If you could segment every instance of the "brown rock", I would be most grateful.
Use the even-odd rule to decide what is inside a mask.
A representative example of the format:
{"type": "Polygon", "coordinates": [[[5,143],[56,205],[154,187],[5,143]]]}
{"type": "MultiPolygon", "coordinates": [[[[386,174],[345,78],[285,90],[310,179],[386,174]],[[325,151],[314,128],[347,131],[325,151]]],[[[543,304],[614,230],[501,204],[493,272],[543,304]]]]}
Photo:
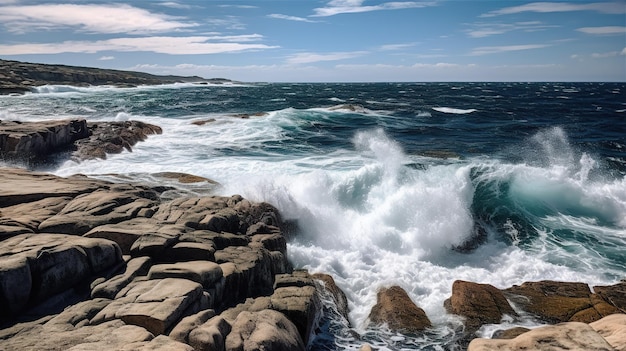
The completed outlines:
{"type": "Polygon", "coordinates": [[[320,273],[312,274],[312,278],[322,282],[323,289],[329,293],[334,301],[339,313],[348,321],[349,319],[349,309],[348,302],[347,298],[345,294],[336,284],[332,276],[326,274],[320,273]]]}
{"type": "Polygon", "coordinates": [[[596,286],[592,289],[603,299],[610,304],[614,306],[622,312],[620,313],[626,313],[626,281],[621,282],[610,286],[596,286]]]}
{"type": "Polygon", "coordinates": [[[515,302],[525,310],[534,314],[546,321],[552,323],[571,321],[576,321],[591,322],[602,317],[604,313],[614,313],[615,310],[604,304],[602,300],[593,297],[587,284],[583,283],[558,282],[554,281],[540,281],[538,282],[526,282],[519,286],[514,286],[504,290],[508,297],[515,302]],[[594,308],[598,305],[598,309],[594,308]]]}
{"type": "Polygon", "coordinates": [[[236,320],[232,325],[232,329],[226,338],[225,347],[226,351],[244,351],[261,350],[284,351],[296,351],[305,349],[304,344],[295,326],[281,313],[271,310],[265,310],[258,312],[243,312],[239,314],[236,320]]]}
{"type": "Polygon", "coordinates": [[[423,310],[414,304],[406,292],[400,286],[391,286],[393,287],[380,289],[377,294],[377,303],[372,309],[368,317],[371,323],[378,324],[387,324],[391,330],[411,334],[418,333],[432,326],[430,321],[423,310]]]}
{"type": "Polygon", "coordinates": [[[488,351],[495,350],[502,351],[525,350],[548,350],[552,351],[563,350],[608,351],[614,350],[611,346],[601,335],[596,332],[587,324],[578,322],[568,322],[555,325],[537,328],[522,334],[516,338],[508,340],[494,339],[474,339],[469,343],[468,351],[488,351]]]}
{"type": "Polygon", "coordinates": [[[202,261],[189,261],[187,262],[181,262],[170,264],[159,264],[151,267],[148,275],[148,279],[178,278],[187,279],[201,284],[206,289],[208,289],[223,278],[223,273],[221,268],[216,262],[202,261]]]}
{"type": "Polygon", "coordinates": [[[443,303],[449,313],[457,314],[466,318],[465,323],[471,333],[476,330],[483,324],[494,323],[499,323],[505,314],[513,316],[517,315],[510,305],[501,291],[489,284],[482,284],[458,280],[453,283],[452,292],[452,296],[443,303]]]}
{"type": "Polygon", "coordinates": [[[134,279],[138,276],[145,275],[147,274],[151,264],[151,259],[148,257],[138,257],[130,260],[125,266],[123,272],[101,283],[94,286],[91,293],[91,298],[101,297],[103,298],[114,299],[116,295],[134,279]]]}
{"type": "Polygon", "coordinates": [[[321,318],[322,305],[314,286],[306,286],[300,287],[294,286],[277,288],[270,297],[270,308],[284,314],[297,328],[302,340],[307,344],[310,339],[321,318]]]}
{"type": "Polygon", "coordinates": [[[522,334],[531,330],[527,328],[523,327],[514,327],[514,328],[503,330],[498,330],[493,334],[492,339],[513,339],[518,336],[522,334]]]}

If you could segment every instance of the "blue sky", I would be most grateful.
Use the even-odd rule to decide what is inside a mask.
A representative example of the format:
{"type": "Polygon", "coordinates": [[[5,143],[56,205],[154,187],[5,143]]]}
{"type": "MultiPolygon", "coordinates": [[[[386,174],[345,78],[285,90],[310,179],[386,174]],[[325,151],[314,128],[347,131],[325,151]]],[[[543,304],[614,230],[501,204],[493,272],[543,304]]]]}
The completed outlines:
{"type": "Polygon", "coordinates": [[[196,75],[208,78],[219,77],[245,81],[296,82],[435,81],[626,81],[626,0],[596,2],[582,1],[549,2],[470,0],[445,1],[365,0],[299,0],[200,1],[180,0],[118,2],[102,1],[56,1],[0,0],[0,58],[21,61],[75,65],[142,71],[157,74],[196,75]]]}

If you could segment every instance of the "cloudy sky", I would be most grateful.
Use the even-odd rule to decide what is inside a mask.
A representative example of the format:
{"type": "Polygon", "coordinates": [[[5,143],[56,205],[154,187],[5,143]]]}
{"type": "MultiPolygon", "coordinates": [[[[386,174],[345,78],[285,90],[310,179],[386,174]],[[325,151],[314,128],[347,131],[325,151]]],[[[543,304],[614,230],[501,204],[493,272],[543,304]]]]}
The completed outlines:
{"type": "Polygon", "coordinates": [[[198,75],[208,78],[221,77],[244,81],[296,82],[433,81],[626,81],[626,0],[604,2],[574,1],[543,2],[475,0],[444,0],[422,1],[390,0],[255,0],[241,1],[219,0],[130,1],[126,2],[94,1],[54,1],[0,0],[0,59],[144,71],[157,74],[198,75]]]}

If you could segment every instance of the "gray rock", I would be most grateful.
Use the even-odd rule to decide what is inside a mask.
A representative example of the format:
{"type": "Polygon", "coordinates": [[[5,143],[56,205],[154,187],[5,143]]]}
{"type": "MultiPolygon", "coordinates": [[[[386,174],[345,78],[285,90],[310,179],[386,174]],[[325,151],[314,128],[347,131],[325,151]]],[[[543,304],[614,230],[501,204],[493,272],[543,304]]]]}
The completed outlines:
{"type": "Polygon", "coordinates": [[[148,257],[139,257],[130,260],[125,266],[124,271],[107,280],[105,280],[101,283],[94,286],[91,293],[91,297],[94,298],[100,297],[105,298],[112,299],[125,287],[134,279],[138,276],[147,274],[151,264],[151,259],[148,257]]]}
{"type": "Polygon", "coordinates": [[[208,309],[186,317],[181,320],[172,330],[169,335],[173,339],[177,341],[185,343],[190,344],[189,339],[189,334],[195,329],[202,325],[210,319],[216,315],[215,310],[208,309]]]}
{"type": "Polygon", "coordinates": [[[222,316],[215,316],[205,323],[191,331],[189,334],[189,344],[196,350],[225,350],[225,343],[227,336],[231,331],[231,326],[222,316]]]}
{"type": "Polygon", "coordinates": [[[208,261],[188,261],[169,264],[159,264],[151,267],[148,275],[148,279],[178,278],[187,279],[201,284],[206,289],[208,289],[221,280],[223,276],[222,268],[217,263],[208,261]]]}

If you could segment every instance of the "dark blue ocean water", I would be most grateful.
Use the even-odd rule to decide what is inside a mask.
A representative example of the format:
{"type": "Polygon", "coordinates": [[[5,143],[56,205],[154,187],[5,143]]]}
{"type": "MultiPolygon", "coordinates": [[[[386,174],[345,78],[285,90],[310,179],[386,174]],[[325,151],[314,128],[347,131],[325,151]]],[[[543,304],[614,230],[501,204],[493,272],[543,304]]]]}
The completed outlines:
{"type": "MultiPolygon", "coordinates": [[[[287,248],[295,266],[332,274],[351,302],[350,324],[337,318],[331,322],[331,338],[319,338],[315,348],[356,350],[364,340],[384,349],[422,348],[429,349],[454,348],[458,335],[459,319],[444,312],[442,301],[449,297],[453,280],[462,279],[506,287],[526,281],[546,279],[586,282],[590,284],[612,284],[626,276],[626,89],[626,85],[616,83],[377,83],[373,84],[276,84],[180,85],[126,89],[47,86],[25,96],[0,96],[0,119],[27,120],[82,118],[99,121],[137,119],[162,126],[164,133],[137,145],[132,153],[116,154],[103,161],[64,162],[46,170],[62,175],[81,173],[97,176],[118,173],[153,182],[150,173],[165,171],[189,172],[217,180],[222,186],[214,191],[228,195],[238,193],[253,200],[270,202],[278,207],[286,218],[299,222],[300,229],[287,248]],[[432,331],[415,339],[368,326],[367,316],[380,286],[400,285],[428,314],[435,326],[432,331]]],[[[540,323],[528,316],[481,330],[486,337],[496,328],[540,323]]]]}

